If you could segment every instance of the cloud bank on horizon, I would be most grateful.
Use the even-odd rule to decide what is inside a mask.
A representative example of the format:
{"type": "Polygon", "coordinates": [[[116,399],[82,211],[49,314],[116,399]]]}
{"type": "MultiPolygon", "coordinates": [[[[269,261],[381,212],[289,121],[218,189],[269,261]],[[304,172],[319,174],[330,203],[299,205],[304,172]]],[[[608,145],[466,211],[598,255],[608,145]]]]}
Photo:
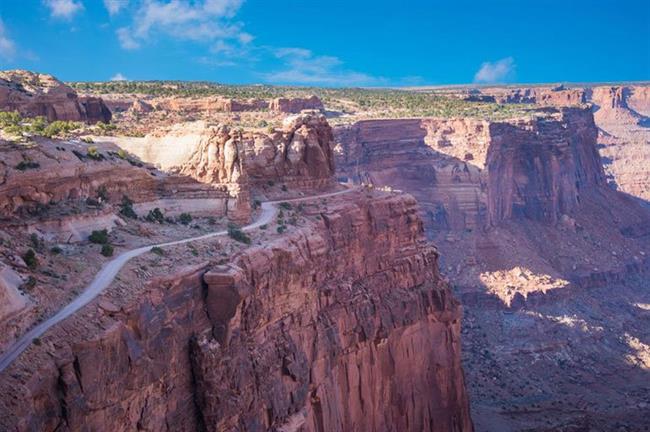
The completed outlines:
{"type": "MultiPolygon", "coordinates": [[[[469,11],[464,5],[444,4],[433,7],[426,0],[414,0],[410,7],[396,10],[390,0],[361,0],[349,4],[329,3],[324,5],[290,0],[277,0],[271,5],[265,0],[44,0],[23,0],[4,3],[0,8],[0,69],[21,68],[49,71],[68,79],[108,80],[117,77],[139,79],[205,79],[226,82],[258,82],[276,84],[339,86],[385,86],[475,83],[479,84],[508,83],[521,78],[525,82],[642,80],[650,78],[650,57],[638,54],[650,51],[650,26],[636,10],[644,7],[650,14],[650,5],[641,0],[624,0],[598,8],[590,6],[592,0],[577,0],[564,8],[563,20],[559,20],[549,7],[530,5],[520,8],[512,7],[518,0],[503,0],[503,4],[489,6],[476,0],[471,12],[494,23],[488,28],[478,28],[453,19],[469,11]],[[614,20],[628,23],[614,31],[611,25],[600,25],[598,32],[584,30],[614,20]],[[546,23],[545,29],[526,25],[531,16],[546,23]],[[577,44],[589,33],[589,44],[577,44]],[[377,23],[390,19],[390,29],[377,23]],[[579,50],[567,50],[565,46],[580,46],[579,50]],[[59,52],[65,52],[65,63],[60,60],[59,52]],[[507,38],[503,32],[504,24],[508,25],[507,38]],[[598,62],[599,56],[612,61],[598,62]],[[434,18],[437,26],[427,26],[434,18]]],[[[561,5],[562,0],[548,0],[561,5]]]]}

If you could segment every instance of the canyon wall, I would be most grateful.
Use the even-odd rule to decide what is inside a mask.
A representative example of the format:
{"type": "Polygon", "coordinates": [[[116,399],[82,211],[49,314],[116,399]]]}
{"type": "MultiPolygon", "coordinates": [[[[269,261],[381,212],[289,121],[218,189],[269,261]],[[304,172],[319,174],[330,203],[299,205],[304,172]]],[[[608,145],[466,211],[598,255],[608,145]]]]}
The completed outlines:
{"type": "Polygon", "coordinates": [[[111,112],[101,99],[96,97],[79,97],[73,89],[59,81],[51,75],[41,74],[20,70],[0,72],[0,111],[16,111],[27,117],[41,116],[45,117],[50,121],[60,120],[69,121],[81,121],[91,123],[101,122],[108,123],[111,119],[111,112]]]}
{"type": "MultiPolygon", "coordinates": [[[[641,407],[647,407],[648,345],[636,342],[649,336],[643,317],[648,312],[638,305],[647,303],[650,212],[630,196],[607,187],[610,160],[600,157],[607,134],[593,117],[623,118],[599,110],[621,109],[621,94],[603,90],[601,109],[592,111],[591,107],[548,107],[533,109],[524,117],[498,121],[467,119],[404,119],[363,121],[335,129],[338,176],[379,188],[399,189],[414,195],[420,202],[427,232],[439,248],[442,273],[449,279],[466,312],[463,322],[463,363],[467,373],[473,420],[478,430],[520,431],[581,430],[610,431],[623,426],[632,431],[648,424],[641,407]],[[603,376],[612,377],[607,386],[601,386],[603,376]]],[[[634,153],[631,147],[628,156],[617,160],[640,179],[644,177],[644,152],[634,153]]],[[[642,97],[637,95],[634,104],[643,107],[642,97]]]]}
{"type": "Polygon", "coordinates": [[[471,100],[486,100],[499,103],[525,103],[546,106],[572,106],[588,104],[592,107],[595,122],[598,128],[599,153],[603,156],[604,166],[610,186],[639,198],[647,203],[650,199],[650,129],[650,86],[646,84],[632,84],[630,85],[607,85],[588,87],[545,87],[515,88],[507,87],[474,89],[466,94],[462,93],[458,96],[471,100]]]}
{"type": "Polygon", "coordinates": [[[424,238],[415,200],[407,195],[359,193],[328,207],[317,223],[263,245],[242,251],[226,265],[205,264],[162,279],[153,280],[126,305],[107,307],[100,302],[101,326],[94,331],[74,332],[82,314],[52,330],[56,348],[54,356],[36,351],[24,374],[5,371],[0,384],[0,426],[7,430],[137,430],[174,431],[178,430],[379,431],[472,431],[460,360],[460,309],[437,270],[437,252],[424,238]]]}
{"type": "Polygon", "coordinates": [[[588,110],[576,108],[565,108],[557,115],[547,118],[509,123],[493,123],[490,127],[491,141],[487,156],[488,223],[495,225],[514,217],[524,217],[528,219],[556,223],[562,215],[571,215],[576,208],[584,190],[604,185],[604,173],[596,146],[597,130],[591,114],[588,110]]]}
{"type": "Polygon", "coordinates": [[[298,113],[304,110],[323,110],[324,106],[320,99],[317,96],[313,95],[306,98],[278,98],[272,99],[269,103],[269,110],[285,113],[298,113]]]}
{"type": "Polygon", "coordinates": [[[151,133],[143,139],[114,139],[116,144],[147,162],[155,164],[164,170],[175,171],[194,178],[204,183],[246,187],[250,185],[254,187],[269,183],[282,183],[290,187],[315,189],[330,185],[334,168],[332,151],[333,141],[332,130],[323,115],[303,114],[286,118],[282,129],[269,132],[246,132],[223,125],[211,125],[202,121],[183,124],[151,133]]]}
{"type": "MultiPolygon", "coordinates": [[[[224,215],[230,197],[225,189],[213,188],[183,176],[171,176],[117,156],[115,148],[100,147],[101,160],[94,160],[87,156],[87,144],[44,140],[36,146],[22,149],[12,144],[1,143],[4,158],[0,163],[0,216],[8,223],[17,223],[20,216],[47,216],[49,211],[56,213],[57,206],[84,202],[88,198],[96,198],[100,190],[110,202],[119,203],[124,194],[137,204],[168,198],[179,200],[213,199],[222,201],[224,215]],[[20,168],[22,164],[35,164],[30,168],[20,168]]],[[[56,214],[60,218],[66,214],[56,214]]]]}
{"type": "Polygon", "coordinates": [[[457,230],[474,229],[496,224],[521,214],[532,219],[554,223],[564,214],[570,214],[578,203],[581,189],[604,184],[604,176],[596,148],[597,131],[590,110],[581,108],[564,108],[540,113],[540,117],[507,121],[490,122],[477,119],[429,119],[364,121],[337,129],[337,165],[342,175],[378,186],[388,186],[414,194],[422,206],[425,223],[430,230],[457,230]]]}

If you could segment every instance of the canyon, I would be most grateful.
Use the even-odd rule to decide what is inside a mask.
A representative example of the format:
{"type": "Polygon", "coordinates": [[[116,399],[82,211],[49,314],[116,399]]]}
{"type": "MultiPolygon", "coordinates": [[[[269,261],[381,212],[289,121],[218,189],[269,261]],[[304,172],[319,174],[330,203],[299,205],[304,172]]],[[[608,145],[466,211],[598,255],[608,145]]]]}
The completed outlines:
{"type": "Polygon", "coordinates": [[[196,241],[157,247],[130,260],[96,299],[39,337],[0,374],[0,430],[40,430],[379,431],[643,431],[648,425],[650,353],[648,272],[650,268],[649,137],[650,92],[647,85],[474,87],[398,90],[284,89],[181,83],[63,83],[48,75],[11,71],[0,74],[0,111],[18,111],[21,134],[0,131],[0,351],[81,294],[111,254],[200,236],[196,241]],[[28,129],[34,116],[79,122],[72,130],[48,138],[28,129]],[[271,200],[278,210],[268,223],[257,222],[271,200]]]}
{"type": "Polygon", "coordinates": [[[407,192],[417,198],[428,236],[440,248],[442,273],[450,280],[465,309],[462,345],[473,419],[478,430],[616,430],[643,430],[648,397],[647,386],[647,320],[650,218],[645,193],[645,152],[650,144],[643,117],[626,111],[626,96],[642,108],[649,101],[629,96],[647,94],[647,87],[555,90],[553,89],[483,89],[456,96],[470,99],[497,98],[503,104],[528,104],[526,116],[502,120],[475,118],[435,118],[364,120],[335,129],[338,177],[377,188],[407,192]],[[608,376],[609,388],[598,386],[603,376],[608,376]],[[599,105],[585,105],[586,99],[599,101],[599,105]]]}
{"type": "Polygon", "coordinates": [[[116,252],[226,228],[230,236],[159,248],[132,259],[98,298],[38,338],[2,373],[1,428],[7,430],[380,430],[473,431],[461,362],[460,341],[462,309],[439,272],[437,249],[426,240],[416,201],[408,195],[361,189],[330,197],[322,194],[342,189],[334,180],[333,133],[324,115],[306,112],[282,118],[281,127],[265,131],[242,131],[223,124],[190,121],[170,127],[152,128],[144,138],[82,133],[57,139],[28,135],[26,141],[3,141],[2,223],[3,295],[12,305],[2,315],[3,347],[81,293],[98,268],[107,263],[88,240],[102,229],[116,252]],[[271,199],[283,201],[276,219],[244,234],[236,227],[260,216],[259,203],[271,199]]]}

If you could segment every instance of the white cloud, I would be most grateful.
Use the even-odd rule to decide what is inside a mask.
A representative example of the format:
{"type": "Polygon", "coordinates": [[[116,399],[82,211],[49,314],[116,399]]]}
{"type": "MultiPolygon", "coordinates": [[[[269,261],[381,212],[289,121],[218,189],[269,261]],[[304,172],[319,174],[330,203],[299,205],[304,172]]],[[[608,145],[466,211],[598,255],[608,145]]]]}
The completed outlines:
{"type": "Polygon", "coordinates": [[[129,0],[104,0],[104,4],[106,8],[111,16],[119,13],[120,11],[128,6],[129,0]]]}
{"type": "Polygon", "coordinates": [[[15,43],[9,37],[3,22],[0,17],[0,58],[8,61],[9,60],[13,59],[16,51],[15,43]]]}
{"type": "Polygon", "coordinates": [[[123,27],[118,29],[117,29],[116,33],[120,44],[123,49],[130,50],[138,49],[140,47],[140,43],[133,37],[129,28],[123,27]]]}
{"type": "Polygon", "coordinates": [[[201,0],[196,1],[182,0],[144,0],[133,16],[133,23],[127,28],[119,29],[117,34],[121,44],[126,49],[133,49],[137,48],[154,36],[162,34],[181,40],[188,40],[206,43],[213,43],[217,41],[233,40],[243,44],[249,43],[253,39],[251,35],[242,31],[242,24],[230,22],[241,6],[243,0],[201,0]]]}
{"type": "Polygon", "coordinates": [[[80,1],[74,0],[44,0],[44,4],[50,9],[51,16],[54,18],[68,19],[72,18],[75,14],[83,9],[83,5],[80,1]]]}
{"type": "Polygon", "coordinates": [[[110,80],[111,81],[126,81],[128,80],[123,74],[118,72],[118,73],[111,77],[110,80]]]}
{"type": "Polygon", "coordinates": [[[507,57],[494,62],[484,62],[474,76],[474,82],[481,83],[494,83],[506,81],[514,77],[515,69],[516,66],[513,57],[507,57]]]}
{"type": "Polygon", "coordinates": [[[279,48],[274,50],[274,55],[284,63],[282,70],[263,75],[265,80],[272,83],[285,84],[325,85],[348,86],[377,85],[386,83],[386,79],[358,72],[345,69],[341,60],[335,56],[315,55],[309,50],[302,48],[279,48]]]}

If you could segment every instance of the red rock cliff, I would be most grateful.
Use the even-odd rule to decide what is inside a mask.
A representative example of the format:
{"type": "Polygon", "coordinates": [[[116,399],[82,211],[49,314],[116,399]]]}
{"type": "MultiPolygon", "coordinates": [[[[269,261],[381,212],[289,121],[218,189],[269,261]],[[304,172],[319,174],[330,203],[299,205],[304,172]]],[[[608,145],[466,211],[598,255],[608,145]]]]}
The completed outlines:
{"type": "Polygon", "coordinates": [[[434,230],[463,230],[486,226],[520,215],[540,221],[554,222],[564,213],[570,213],[579,199],[581,190],[604,184],[604,176],[596,145],[597,130],[590,110],[586,108],[548,109],[535,118],[494,122],[476,119],[413,119],[362,121],[350,127],[339,127],[336,131],[336,157],[340,175],[381,187],[387,186],[413,193],[419,201],[427,228],[434,230]]]}
{"type": "Polygon", "coordinates": [[[514,217],[520,217],[553,223],[557,222],[562,214],[571,214],[578,204],[582,191],[605,185],[604,173],[596,145],[597,132],[590,109],[566,108],[549,118],[511,123],[496,123],[489,126],[492,138],[487,157],[488,207],[489,223],[496,224],[514,217]]]}
{"type": "Polygon", "coordinates": [[[8,376],[0,382],[0,426],[8,430],[145,430],[168,431],[186,430],[421,431],[472,431],[460,360],[460,308],[438,273],[436,249],[424,241],[414,199],[402,194],[371,198],[360,192],[322,214],[319,224],[239,254],[228,267],[197,268],[152,283],[134,302],[102,319],[102,329],[89,340],[85,334],[70,338],[76,322],[65,323],[56,333],[65,336],[54,358],[46,355],[40,370],[8,376]]]}
{"type": "Polygon", "coordinates": [[[17,70],[0,72],[0,111],[18,111],[24,116],[30,117],[37,116],[44,116],[50,121],[60,120],[75,121],[84,121],[90,123],[103,122],[108,123],[111,119],[111,112],[100,98],[92,97],[79,98],[74,90],[50,75],[34,73],[28,71],[17,70]]]}

